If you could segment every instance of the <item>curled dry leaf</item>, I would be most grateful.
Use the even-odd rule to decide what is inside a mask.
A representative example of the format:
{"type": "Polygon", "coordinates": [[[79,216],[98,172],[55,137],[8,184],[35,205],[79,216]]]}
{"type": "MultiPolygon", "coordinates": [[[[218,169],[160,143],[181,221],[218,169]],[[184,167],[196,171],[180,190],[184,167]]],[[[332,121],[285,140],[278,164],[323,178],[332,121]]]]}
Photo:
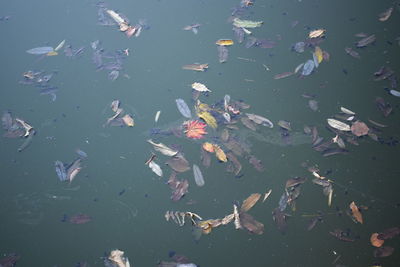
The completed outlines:
{"type": "Polygon", "coordinates": [[[384,244],[384,240],[382,240],[378,238],[379,234],[380,233],[373,233],[370,238],[370,241],[372,245],[376,247],[380,247],[384,244]]]}

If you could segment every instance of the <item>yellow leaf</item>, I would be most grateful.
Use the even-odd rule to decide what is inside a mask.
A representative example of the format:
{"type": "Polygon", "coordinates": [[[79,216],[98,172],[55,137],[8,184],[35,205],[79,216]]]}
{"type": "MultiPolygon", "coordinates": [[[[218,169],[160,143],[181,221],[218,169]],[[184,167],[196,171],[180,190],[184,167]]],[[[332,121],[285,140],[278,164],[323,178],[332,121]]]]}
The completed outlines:
{"type": "Polygon", "coordinates": [[[227,162],[227,158],[225,153],[224,152],[218,145],[214,145],[214,149],[216,154],[216,156],[219,160],[223,162],[227,162]]]}
{"type": "Polygon", "coordinates": [[[319,64],[320,63],[321,63],[323,59],[323,53],[321,49],[321,47],[320,49],[317,45],[315,48],[315,54],[317,58],[319,64]]]}
{"type": "Polygon", "coordinates": [[[196,111],[197,112],[201,112],[210,110],[210,108],[208,104],[202,103],[201,103],[198,99],[195,107],[196,111]]]}
{"type": "Polygon", "coordinates": [[[208,112],[206,111],[201,112],[197,113],[198,117],[202,119],[211,127],[215,129],[216,127],[217,129],[217,122],[215,118],[208,112]]]}
{"type": "Polygon", "coordinates": [[[208,142],[204,142],[202,146],[205,151],[212,153],[214,152],[214,145],[208,142]]]}
{"type": "Polygon", "coordinates": [[[46,54],[48,56],[55,56],[59,54],[55,51],[51,51],[46,54]]]}
{"type": "Polygon", "coordinates": [[[230,46],[234,44],[233,40],[229,39],[220,39],[216,41],[216,44],[222,46],[230,46]]]}

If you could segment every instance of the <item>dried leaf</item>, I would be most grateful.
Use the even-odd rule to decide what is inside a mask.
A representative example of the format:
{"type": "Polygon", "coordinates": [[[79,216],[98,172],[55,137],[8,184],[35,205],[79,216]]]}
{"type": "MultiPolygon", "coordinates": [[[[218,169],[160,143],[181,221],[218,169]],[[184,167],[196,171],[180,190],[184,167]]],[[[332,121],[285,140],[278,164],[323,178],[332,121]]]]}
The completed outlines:
{"type": "Polygon", "coordinates": [[[220,39],[216,41],[216,44],[222,46],[230,46],[234,44],[233,40],[229,39],[220,39]]]}
{"type": "Polygon", "coordinates": [[[206,143],[203,143],[202,148],[206,151],[212,153],[214,152],[214,145],[208,142],[204,142],[206,143]]]}
{"type": "Polygon", "coordinates": [[[370,238],[370,241],[372,245],[376,247],[380,247],[384,244],[384,240],[382,240],[378,238],[379,234],[380,233],[373,233],[370,238]]]}
{"type": "Polygon", "coordinates": [[[346,108],[342,107],[340,108],[343,113],[350,115],[355,115],[355,112],[352,111],[346,108]]]}
{"type": "Polygon", "coordinates": [[[233,205],[234,209],[234,214],[233,212],[234,217],[234,221],[235,229],[241,229],[242,227],[240,221],[239,213],[236,205],[233,205]]]}
{"type": "Polygon", "coordinates": [[[203,135],[207,134],[207,132],[205,130],[206,124],[201,122],[197,120],[193,121],[188,121],[183,124],[185,128],[185,133],[188,138],[199,139],[203,137],[203,135]]]}
{"type": "Polygon", "coordinates": [[[352,202],[351,202],[349,207],[350,207],[352,214],[352,215],[356,221],[362,224],[363,222],[363,220],[362,215],[354,201],[352,202]]]}
{"type": "Polygon", "coordinates": [[[344,131],[349,131],[351,130],[349,125],[346,124],[340,121],[334,119],[328,118],[330,119],[327,119],[328,124],[332,127],[339,130],[344,131]]]}
{"type": "Polygon", "coordinates": [[[198,91],[201,92],[210,92],[212,91],[208,89],[205,85],[201,83],[196,82],[191,85],[193,89],[198,91]]]}
{"type": "Polygon", "coordinates": [[[154,149],[167,156],[174,156],[178,154],[178,151],[172,149],[162,143],[155,143],[150,139],[146,141],[149,142],[152,146],[153,144],[154,149]]]}
{"type": "Polygon", "coordinates": [[[249,232],[260,235],[263,234],[264,229],[264,225],[256,220],[250,215],[246,213],[241,213],[240,216],[241,223],[243,227],[247,229],[249,232]]]}
{"type": "Polygon", "coordinates": [[[223,162],[227,162],[227,158],[225,153],[218,145],[214,145],[214,151],[215,149],[216,156],[218,159],[219,160],[223,162]]]}
{"type": "Polygon", "coordinates": [[[272,189],[271,189],[265,193],[264,197],[262,202],[265,202],[268,197],[269,197],[272,192],[272,189]]]}
{"type": "Polygon", "coordinates": [[[179,154],[175,156],[166,161],[166,164],[170,166],[171,168],[177,172],[184,172],[190,170],[190,167],[188,161],[181,155],[179,154]]]}
{"type": "Polygon", "coordinates": [[[163,173],[161,168],[158,164],[153,161],[152,161],[150,162],[149,162],[148,166],[149,166],[151,170],[159,176],[162,177],[163,173]]]}
{"type": "Polygon", "coordinates": [[[257,193],[253,193],[245,200],[244,200],[240,209],[240,212],[246,212],[252,208],[257,202],[260,199],[261,195],[262,194],[257,193]]]}

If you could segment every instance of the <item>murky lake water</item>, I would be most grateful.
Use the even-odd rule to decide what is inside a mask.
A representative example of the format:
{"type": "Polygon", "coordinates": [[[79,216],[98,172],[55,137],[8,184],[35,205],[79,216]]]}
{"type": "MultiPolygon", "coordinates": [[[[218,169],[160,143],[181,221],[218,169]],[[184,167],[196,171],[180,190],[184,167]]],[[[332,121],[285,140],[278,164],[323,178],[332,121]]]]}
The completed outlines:
{"type": "MultiPolygon", "coordinates": [[[[276,1],[257,1],[238,15],[243,19],[265,22],[261,27],[252,29],[252,34],[240,45],[232,34],[231,9],[240,4],[240,0],[230,1],[189,0],[107,1],[106,6],[124,14],[133,26],[141,19],[146,19],[150,29],[144,29],[139,37],[128,38],[114,26],[98,26],[98,4],[94,1],[4,1],[0,3],[1,56],[3,67],[1,72],[0,109],[26,121],[37,130],[32,142],[22,153],[16,151],[25,140],[1,137],[0,142],[1,189],[0,200],[0,252],[2,257],[11,253],[21,255],[16,266],[74,266],[79,262],[87,262],[88,266],[104,266],[102,258],[113,249],[123,250],[133,266],[156,266],[159,260],[172,261],[168,254],[174,251],[200,266],[372,266],[375,262],[387,266],[399,266],[400,237],[387,240],[385,245],[395,248],[392,256],[375,259],[369,239],[371,234],[399,225],[399,147],[399,99],[383,89],[390,88],[390,80],[374,81],[373,73],[383,66],[394,70],[393,78],[400,71],[399,20],[399,3],[391,1],[276,1]],[[276,126],[271,129],[261,126],[254,132],[238,121],[238,130],[230,130],[249,151],[246,157],[238,157],[243,169],[238,176],[226,171],[226,163],[220,163],[213,157],[209,169],[201,165],[200,152],[202,141],[171,135],[149,135],[152,128],[164,130],[180,126],[184,120],[174,100],[182,97],[195,114],[191,88],[193,82],[205,83],[213,92],[199,96],[202,102],[211,105],[230,95],[232,100],[241,100],[252,106],[243,112],[258,114],[271,120],[276,126]],[[358,145],[346,143],[349,154],[324,157],[312,148],[311,137],[303,133],[304,125],[315,126],[325,141],[336,136],[327,129],[326,119],[339,114],[341,105],[355,112],[358,119],[374,127],[369,119],[389,126],[384,128],[376,127],[380,143],[366,136],[357,139],[358,145]],[[222,218],[232,212],[232,204],[241,202],[253,193],[265,193],[270,188],[273,194],[264,203],[260,202],[248,213],[264,225],[264,234],[254,235],[245,230],[235,230],[233,223],[213,229],[210,234],[196,237],[189,221],[182,227],[164,218],[166,210],[195,212],[205,219],[222,218]],[[204,187],[197,187],[191,170],[178,175],[179,179],[189,179],[189,191],[178,203],[170,200],[171,190],[166,183],[171,172],[164,163],[168,158],[157,152],[156,162],[161,165],[165,175],[161,179],[144,164],[153,150],[148,138],[179,149],[190,163],[200,165],[205,181],[204,187]],[[313,46],[301,53],[290,50],[296,42],[307,40],[310,30],[326,28],[325,37],[318,46],[330,54],[330,60],[322,62],[310,76],[293,75],[283,79],[273,79],[276,74],[293,71],[296,66],[312,58],[313,46]],[[297,176],[306,177],[294,210],[288,206],[287,232],[279,233],[271,214],[284,191],[286,180],[297,176]],[[82,170],[71,183],[59,181],[54,166],[56,159],[68,164],[78,157],[74,150],[78,148],[86,152],[89,158],[82,160],[82,170]],[[119,56],[124,64],[116,81],[108,80],[109,70],[96,69],[91,43],[99,39],[105,61],[119,56]],[[52,95],[41,95],[38,86],[19,83],[28,70],[54,75],[48,83],[57,87],[55,102],[52,95]],[[126,114],[131,114],[135,121],[135,127],[102,127],[113,114],[108,105],[118,98],[126,114]],[[34,47],[55,46],[64,39],[72,49],[85,48],[76,57],[66,57],[63,47],[57,56],[40,57],[24,52],[34,47]],[[319,185],[312,184],[313,177],[305,166],[318,166],[320,173],[335,182],[331,208],[319,185]],[[234,39],[227,62],[219,63],[215,42],[219,39],[234,39]],[[346,213],[352,201],[368,210],[362,210],[364,224],[356,224],[346,213]],[[244,47],[250,36],[276,42],[275,48],[244,47]],[[375,42],[360,50],[355,47],[360,32],[377,37],[375,42]],[[392,113],[385,118],[375,105],[375,97],[381,97],[393,107],[392,113]],[[279,120],[291,121],[290,142],[286,144],[277,125],[279,120]],[[337,228],[349,233],[354,242],[343,242],[328,234],[337,228]],[[183,70],[182,65],[207,62],[210,68],[205,72],[183,70]],[[83,224],[70,224],[67,219],[76,214],[88,214],[93,220],[83,224]],[[306,230],[310,217],[321,212],[324,221],[310,231],[306,230]],[[263,162],[264,170],[259,172],[248,161],[250,154],[263,162]],[[311,110],[304,95],[313,95],[318,104],[318,111],[311,110]],[[393,6],[391,18],[384,22],[378,21],[378,15],[393,6]],[[182,28],[193,23],[201,23],[197,35],[182,28]],[[343,50],[349,46],[360,54],[360,59],[353,58],[343,50]],[[157,124],[153,118],[159,109],[161,114],[157,124]],[[129,57],[122,54],[129,47],[129,57]]],[[[223,122],[215,130],[208,126],[205,140],[220,142],[218,138],[224,126],[223,122]]]]}

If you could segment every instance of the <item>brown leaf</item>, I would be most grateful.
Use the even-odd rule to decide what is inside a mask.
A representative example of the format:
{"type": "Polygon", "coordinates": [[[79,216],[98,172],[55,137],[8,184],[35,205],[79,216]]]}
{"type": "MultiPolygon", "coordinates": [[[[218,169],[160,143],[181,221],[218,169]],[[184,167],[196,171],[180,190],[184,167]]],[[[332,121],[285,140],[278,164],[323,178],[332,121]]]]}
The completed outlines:
{"type": "Polygon", "coordinates": [[[363,222],[363,220],[362,215],[354,201],[352,202],[351,202],[349,207],[350,207],[352,214],[352,215],[356,221],[362,224],[363,222]]]}
{"type": "Polygon", "coordinates": [[[260,199],[261,195],[262,194],[257,193],[253,193],[245,200],[244,200],[240,209],[240,212],[245,212],[251,209],[257,202],[260,199]]]}

